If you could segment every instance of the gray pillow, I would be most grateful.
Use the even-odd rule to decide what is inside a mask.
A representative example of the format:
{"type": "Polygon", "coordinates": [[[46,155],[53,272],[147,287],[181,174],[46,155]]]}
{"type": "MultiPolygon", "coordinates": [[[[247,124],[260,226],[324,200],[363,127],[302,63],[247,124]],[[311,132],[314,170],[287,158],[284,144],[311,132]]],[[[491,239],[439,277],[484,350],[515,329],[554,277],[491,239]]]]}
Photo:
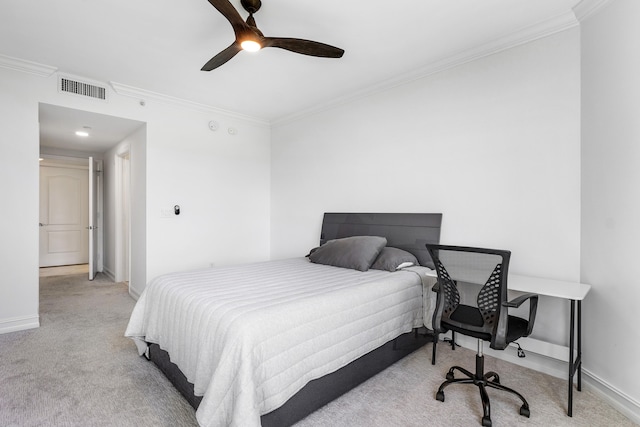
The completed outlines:
{"type": "Polygon", "coordinates": [[[414,255],[406,251],[392,247],[384,247],[370,269],[374,269],[390,271],[396,271],[399,266],[420,265],[414,255]]]}
{"type": "Polygon", "coordinates": [[[345,238],[332,240],[328,241],[323,245],[315,249],[308,255],[311,262],[321,264],[364,271],[368,270],[386,244],[386,238],[375,236],[354,236],[345,238]]]}

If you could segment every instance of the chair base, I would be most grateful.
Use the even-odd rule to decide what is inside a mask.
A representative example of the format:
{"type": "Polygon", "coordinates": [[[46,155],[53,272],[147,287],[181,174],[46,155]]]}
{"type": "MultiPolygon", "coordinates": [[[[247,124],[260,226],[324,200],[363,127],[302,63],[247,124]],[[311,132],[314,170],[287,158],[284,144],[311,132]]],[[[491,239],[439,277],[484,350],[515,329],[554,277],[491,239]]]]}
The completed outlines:
{"type": "Polygon", "coordinates": [[[459,366],[452,366],[446,375],[446,381],[441,384],[436,394],[436,399],[442,402],[445,400],[444,389],[451,384],[473,384],[479,387],[483,408],[482,426],[487,427],[491,427],[490,408],[490,401],[486,388],[492,388],[505,391],[516,395],[523,403],[520,409],[520,415],[524,416],[528,418],[530,414],[529,406],[527,401],[521,394],[514,390],[501,384],[500,379],[498,374],[492,371],[484,374],[484,355],[476,355],[476,372],[475,374],[459,366]],[[455,378],[453,372],[457,370],[466,376],[466,378],[455,378]]]}

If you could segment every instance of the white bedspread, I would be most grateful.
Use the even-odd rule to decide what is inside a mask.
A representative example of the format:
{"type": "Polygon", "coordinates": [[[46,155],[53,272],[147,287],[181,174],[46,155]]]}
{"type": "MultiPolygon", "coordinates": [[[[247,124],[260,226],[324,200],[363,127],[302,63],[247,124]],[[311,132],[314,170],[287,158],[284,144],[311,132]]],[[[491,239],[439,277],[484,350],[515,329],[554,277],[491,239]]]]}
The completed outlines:
{"type": "Polygon", "coordinates": [[[375,270],[364,272],[310,263],[305,257],[285,260],[164,275],[149,283],[135,307],[125,334],[135,340],[141,355],[146,349],[146,342],[156,343],[170,354],[171,359],[194,385],[195,394],[204,396],[196,415],[201,426],[260,426],[260,416],[278,408],[310,381],[332,372],[405,332],[423,324],[423,286],[418,273],[422,267],[412,267],[413,271],[388,272],[375,270]]]}

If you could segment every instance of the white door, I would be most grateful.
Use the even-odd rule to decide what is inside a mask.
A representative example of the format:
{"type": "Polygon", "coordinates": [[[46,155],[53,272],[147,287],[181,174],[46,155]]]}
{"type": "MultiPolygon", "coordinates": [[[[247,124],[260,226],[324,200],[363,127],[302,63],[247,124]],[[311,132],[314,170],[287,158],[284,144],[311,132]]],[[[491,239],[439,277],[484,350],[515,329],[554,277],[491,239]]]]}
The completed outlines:
{"type": "Polygon", "coordinates": [[[84,168],[40,166],[40,267],[44,267],[64,265],[83,264],[88,262],[88,170],[84,168]]]}
{"type": "Polygon", "coordinates": [[[89,169],[88,173],[89,177],[88,190],[88,242],[89,250],[88,254],[89,260],[89,280],[94,280],[97,270],[97,252],[97,232],[98,224],[97,213],[98,215],[97,202],[98,189],[97,162],[91,157],[89,157],[89,169]]]}

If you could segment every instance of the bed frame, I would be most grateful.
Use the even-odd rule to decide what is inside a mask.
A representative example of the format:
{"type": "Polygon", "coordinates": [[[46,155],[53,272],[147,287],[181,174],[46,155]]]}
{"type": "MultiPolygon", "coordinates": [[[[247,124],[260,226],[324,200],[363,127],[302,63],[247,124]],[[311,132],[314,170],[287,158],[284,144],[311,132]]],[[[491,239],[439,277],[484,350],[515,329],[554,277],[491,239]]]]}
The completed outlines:
{"type": "MultiPolygon", "coordinates": [[[[402,335],[352,362],[339,370],[310,382],[279,408],[261,417],[262,427],[285,427],[291,425],[380,372],[427,343],[433,341],[433,335],[425,328],[402,335]]],[[[425,213],[324,213],[320,243],[333,239],[361,235],[383,236],[387,238],[387,245],[403,249],[415,255],[421,265],[433,268],[433,264],[425,246],[426,243],[439,243],[442,214],[425,213]]],[[[194,408],[198,407],[202,398],[193,394],[193,386],[175,364],[171,362],[168,353],[155,344],[150,344],[149,357],[161,370],[194,408]]]]}

